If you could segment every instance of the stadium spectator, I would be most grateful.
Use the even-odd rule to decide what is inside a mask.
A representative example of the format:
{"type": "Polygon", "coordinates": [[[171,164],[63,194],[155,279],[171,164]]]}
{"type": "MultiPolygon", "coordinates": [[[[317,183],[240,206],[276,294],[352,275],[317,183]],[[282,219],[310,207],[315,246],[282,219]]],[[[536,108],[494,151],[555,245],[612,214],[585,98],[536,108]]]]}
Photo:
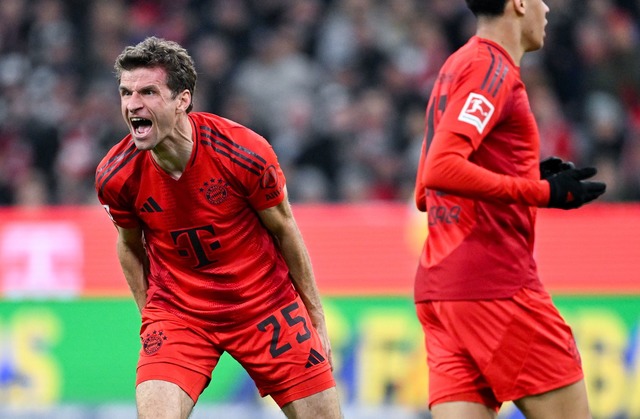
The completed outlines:
{"type": "MultiPolygon", "coordinates": [[[[264,132],[277,149],[291,147],[290,180],[292,200],[356,201],[373,199],[410,200],[412,192],[412,143],[402,131],[409,114],[426,105],[435,73],[444,57],[464,43],[474,31],[475,23],[462,0],[389,0],[267,0],[38,0],[34,1],[2,0],[0,8],[0,151],[20,149],[11,159],[12,170],[1,168],[0,205],[18,204],[23,173],[38,173],[30,179],[43,178],[43,204],[92,203],[91,178],[85,166],[95,165],[111,144],[106,131],[121,130],[113,106],[96,106],[96,101],[118,102],[106,87],[113,79],[112,72],[106,71],[123,47],[152,34],[181,42],[198,57],[200,91],[196,93],[196,109],[208,109],[264,132]],[[358,162],[361,149],[352,145],[362,141],[362,109],[373,91],[386,102],[385,128],[376,142],[387,154],[381,161],[358,162]],[[313,182],[316,190],[308,196],[302,193],[304,182],[313,182]]],[[[591,134],[589,111],[593,97],[605,93],[618,102],[621,146],[607,153],[613,163],[611,173],[620,185],[606,194],[609,200],[638,200],[640,167],[632,157],[640,137],[640,6],[636,0],[549,0],[551,8],[547,30],[547,48],[524,59],[526,82],[538,96],[531,105],[555,110],[538,112],[545,148],[580,164],[598,164],[596,140],[591,134]]]]}

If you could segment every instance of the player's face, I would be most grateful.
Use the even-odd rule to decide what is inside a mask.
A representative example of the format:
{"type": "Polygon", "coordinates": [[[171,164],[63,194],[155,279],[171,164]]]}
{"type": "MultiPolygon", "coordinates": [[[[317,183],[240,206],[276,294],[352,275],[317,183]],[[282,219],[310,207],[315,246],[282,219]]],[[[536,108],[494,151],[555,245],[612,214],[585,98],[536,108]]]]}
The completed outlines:
{"type": "Polygon", "coordinates": [[[128,71],[122,71],[119,89],[121,100],[121,109],[124,119],[128,126],[136,147],[142,150],[150,150],[154,148],[174,131],[178,118],[178,111],[181,107],[180,95],[175,96],[166,84],[167,76],[165,70],[159,67],[153,68],[146,68],[142,67],[128,71]]]}
{"type": "Polygon", "coordinates": [[[525,44],[525,51],[535,51],[543,47],[545,35],[545,27],[547,23],[546,15],[549,11],[549,8],[543,0],[526,0],[526,10],[525,15],[523,40],[525,44]]]}

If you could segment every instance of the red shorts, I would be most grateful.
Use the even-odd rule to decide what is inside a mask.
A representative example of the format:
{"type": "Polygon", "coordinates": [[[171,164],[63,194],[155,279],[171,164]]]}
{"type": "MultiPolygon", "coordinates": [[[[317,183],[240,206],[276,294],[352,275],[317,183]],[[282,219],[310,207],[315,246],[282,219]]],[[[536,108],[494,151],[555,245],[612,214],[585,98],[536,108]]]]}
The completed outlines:
{"type": "Polygon", "coordinates": [[[209,383],[213,372],[223,352],[227,352],[242,365],[257,385],[261,396],[270,395],[281,407],[288,403],[314,394],[335,386],[333,375],[316,330],[312,325],[305,307],[299,296],[292,302],[276,310],[270,315],[250,326],[233,331],[213,332],[197,326],[164,310],[147,306],[143,311],[141,333],[142,346],[138,364],[136,385],[146,380],[162,380],[177,384],[196,402],[199,396],[209,383]]]}
{"type": "Polygon", "coordinates": [[[429,372],[429,406],[450,401],[465,401],[481,403],[497,411],[504,401],[517,400],[525,396],[539,394],[577,382],[583,378],[581,362],[572,332],[555,307],[548,293],[522,289],[513,298],[496,300],[433,301],[416,304],[417,314],[424,330],[429,372]]]}

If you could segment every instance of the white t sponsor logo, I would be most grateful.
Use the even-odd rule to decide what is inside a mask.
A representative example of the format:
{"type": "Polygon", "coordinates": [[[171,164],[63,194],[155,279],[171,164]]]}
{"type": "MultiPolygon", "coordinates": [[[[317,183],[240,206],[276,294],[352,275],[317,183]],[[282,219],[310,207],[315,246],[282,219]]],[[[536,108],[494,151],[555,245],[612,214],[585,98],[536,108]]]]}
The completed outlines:
{"type": "Polygon", "coordinates": [[[475,93],[470,93],[462,110],[458,118],[459,120],[475,126],[479,133],[482,134],[486,126],[494,112],[495,109],[493,104],[481,94],[475,93]]]}
{"type": "Polygon", "coordinates": [[[81,292],[83,285],[84,247],[82,233],[76,225],[69,222],[34,222],[11,222],[5,225],[0,233],[0,294],[8,298],[65,297],[76,296],[81,292]]]}

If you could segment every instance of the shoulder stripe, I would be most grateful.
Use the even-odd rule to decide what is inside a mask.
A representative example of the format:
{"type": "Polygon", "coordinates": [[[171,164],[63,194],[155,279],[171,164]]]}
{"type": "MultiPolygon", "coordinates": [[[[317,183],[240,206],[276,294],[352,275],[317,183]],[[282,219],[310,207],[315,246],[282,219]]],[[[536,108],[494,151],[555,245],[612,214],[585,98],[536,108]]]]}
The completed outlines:
{"type": "Polygon", "coordinates": [[[481,86],[481,90],[485,90],[494,97],[496,96],[506,77],[509,71],[509,66],[504,61],[503,54],[498,53],[497,67],[496,64],[496,54],[494,54],[494,48],[490,46],[486,46],[491,56],[491,63],[481,86]]]}
{"type": "Polygon", "coordinates": [[[509,67],[507,66],[506,65],[503,69],[501,77],[499,82],[494,90],[491,94],[495,97],[498,91],[502,85],[509,70],[509,67]]]}
{"type": "Polygon", "coordinates": [[[253,160],[246,156],[234,150],[226,144],[212,137],[205,133],[202,133],[202,136],[211,140],[213,142],[205,141],[204,140],[203,144],[208,145],[212,145],[215,151],[220,153],[231,159],[233,162],[238,164],[242,167],[246,168],[251,171],[255,171],[256,175],[260,173],[254,169],[251,169],[251,165],[252,166],[261,171],[264,170],[264,166],[257,163],[253,160]],[[247,164],[242,163],[241,161],[231,155],[236,156],[242,160],[244,160],[247,164]]]}
{"type": "Polygon", "coordinates": [[[260,172],[245,164],[239,160],[231,156],[229,153],[222,149],[214,146],[213,145],[213,144],[205,140],[202,141],[203,144],[213,146],[213,147],[214,151],[226,157],[231,161],[241,167],[254,174],[259,177],[260,173],[260,172]]]}
{"type": "Polygon", "coordinates": [[[485,75],[483,82],[481,86],[481,90],[485,90],[486,84],[493,70],[495,63],[495,56],[491,48],[487,48],[491,56],[491,63],[487,72],[485,75]]]}
{"type": "Polygon", "coordinates": [[[490,92],[493,88],[499,75],[502,70],[503,66],[503,60],[502,56],[499,56],[499,61],[492,78],[489,86],[486,90],[490,92]]]}
{"type": "Polygon", "coordinates": [[[256,153],[232,141],[227,137],[208,128],[203,126],[202,129],[205,129],[209,132],[201,132],[201,136],[211,141],[202,141],[203,144],[212,146],[215,151],[230,159],[234,163],[254,174],[259,175],[262,170],[266,167],[262,163],[266,163],[266,160],[256,153]]]}
{"type": "Polygon", "coordinates": [[[117,154],[106,161],[103,165],[98,168],[96,176],[96,181],[99,182],[107,175],[116,167],[118,163],[122,161],[128,153],[132,152],[135,147],[132,143],[126,150],[117,154]]]}
{"type": "Polygon", "coordinates": [[[268,163],[266,160],[256,153],[236,143],[226,136],[218,132],[213,130],[207,126],[202,126],[200,127],[203,131],[207,131],[227,143],[231,146],[236,148],[241,151],[253,157],[264,164],[268,163]]]}
{"type": "Polygon", "coordinates": [[[117,162],[122,160],[126,154],[131,152],[135,147],[133,143],[124,151],[119,153],[112,157],[108,160],[98,169],[98,173],[102,173],[101,177],[102,177],[113,169],[113,166],[109,167],[112,163],[117,162]]]}
{"type": "Polygon", "coordinates": [[[125,151],[113,157],[103,166],[99,170],[99,175],[97,176],[96,183],[100,184],[100,191],[103,190],[107,182],[125,166],[130,161],[141,152],[132,143],[131,146],[125,151]]]}

